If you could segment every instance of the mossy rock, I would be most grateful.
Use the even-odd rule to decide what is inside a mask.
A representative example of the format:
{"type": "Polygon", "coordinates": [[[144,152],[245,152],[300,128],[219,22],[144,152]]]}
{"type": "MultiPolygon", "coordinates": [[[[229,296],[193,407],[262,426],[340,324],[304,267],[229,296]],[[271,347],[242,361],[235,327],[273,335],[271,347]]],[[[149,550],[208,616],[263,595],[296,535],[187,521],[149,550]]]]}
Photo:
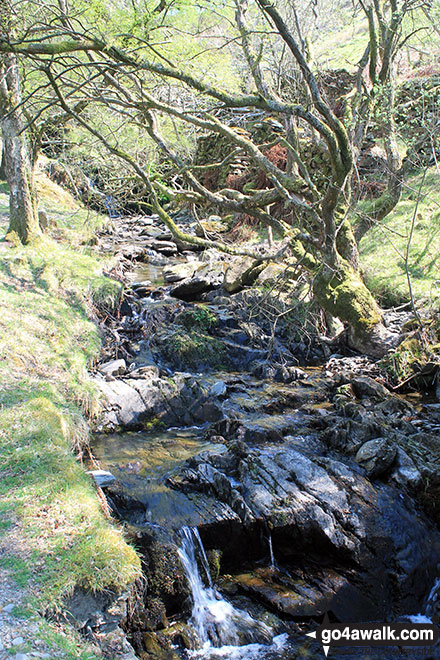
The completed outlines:
{"type": "Polygon", "coordinates": [[[148,575],[147,575],[150,593],[156,595],[166,595],[175,596],[181,594],[188,595],[188,588],[176,547],[171,544],[166,545],[155,540],[148,549],[148,575]]]}
{"type": "Polygon", "coordinates": [[[188,330],[195,328],[202,330],[208,330],[218,324],[218,317],[205,305],[197,305],[194,309],[186,310],[180,313],[176,318],[176,322],[184,326],[188,330]]]}
{"type": "Polygon", "coordinates": [[[222,554],[221,550],[217,549],[212,549],[207,552],[207,557],[211,576],[213,581],[217,581],[220,575],[221,567],[221,560],[222,554]]]}
{"type": "Polygon", "coordinates": [[[177,331],[166,337],[161,347],[165,356],[175,367],[184,369],[191,368],[204,367],[219,368],[225,365],[227,361],[227,354],[225,346],[222,342],[210,336],[196,330],[190,330],[186,331],[182,329],[181,333],[177,331]]]}
{"type": "Polygon", "coordinates": [[[419,339],[415,337],[410,337],[402,342],[395,351],[383,358],[380,363],[381,367],[397,382],[406,380],[420,370],[421,366],[425,359],[425,350],[419,339]]]}

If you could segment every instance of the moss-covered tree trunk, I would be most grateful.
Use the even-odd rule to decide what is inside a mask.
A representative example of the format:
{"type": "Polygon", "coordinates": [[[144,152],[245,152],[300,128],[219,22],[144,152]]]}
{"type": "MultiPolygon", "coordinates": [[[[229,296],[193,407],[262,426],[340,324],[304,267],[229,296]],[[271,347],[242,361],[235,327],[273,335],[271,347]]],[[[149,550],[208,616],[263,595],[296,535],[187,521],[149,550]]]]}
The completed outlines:
{"type": "Polygon", "coordinates": [[[22,243],[26,243],[40,233],[37,204],[37,199],[33,179],[33,173],[24,131],[24,123],[20,104],[21,100],[18,65],[15,55],[5,55],[2,61],[0,91],[0,105],[3,145],[5,157],[6,176],[10,191],[10,219],[8,233],[16,235],[22,243]]]}
{"type": "Polygon", "coordinates": [[[306,250],[299,239],[290,241],[290,247],[294,255],[313,278],[313,293],[322,308],[332,316],[340,319],[346,325],[349,344],[352,348],[374,356],[383,356],[392,345],[392,339],[384,327],[381,311],[372,295],[363,282],[358,266],[356,244],[352,237],[351,228],[342,226],[342,234],[336,242],[337,248],[332,250],[330,254],[323,254],[319,259],[306,250]]]}
{"type": "Polygon", "coordinates": [[[368,336],[371,331],[382,319],[380,311],[373,297],[366,287],[357,271],[345,260],[339,259],[337,264],[330,266],[324,263],[319,268],[318,272],[315,276],[313,286],[314,294],[323,308],[331,314],[347,323],[353,337],[362,339],[368,336]]]}

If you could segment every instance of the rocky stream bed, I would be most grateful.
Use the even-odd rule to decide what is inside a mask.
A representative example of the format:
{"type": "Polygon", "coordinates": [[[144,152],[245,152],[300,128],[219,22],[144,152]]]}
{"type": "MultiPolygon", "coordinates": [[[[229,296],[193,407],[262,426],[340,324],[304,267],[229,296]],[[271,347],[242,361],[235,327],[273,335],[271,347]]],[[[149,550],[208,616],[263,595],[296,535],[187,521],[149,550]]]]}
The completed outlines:
{"type": "MultiPolygon", "coordinates": [[[[378,364],[345,351],[343,344],[326,340],[291,318],[302,314],[302,307],[290,310],[285,297],[300,284],[276,263],[255,274],[246,259],[225,257],[212,251],[195,253],[176,243],[153,216],[139,221],[115,220],[115,227],[101,238],[102,249],[116,250],[119,270],[130,283],[119,318],[107,319],[108,344],[94,379],[107,402],[92,447],[100,469],[112,474],[95,474],[114,516],[125,522],[127,533],[143,555],[145,583],[129,601],[122,624],[137,657],[143,660],[176,660],[180,658],[285,659],[322,657],[322,648],[305,634],[316,627],[326,612],[336,622],[397,621],[420,613],[438,621],[440,588],[435,586],[440,573],[440,470],[440,405],[434,391],[402,397],[390,391],[378,364]]],[[[377,650],[348,648],[330,651],[333,658],[440,658],[440,648],[415,650],[387,647],[377,650]]],[[[409,315],[388,313],[387,322],[396,332],[409,315]]],[[[103,622],[92,617],[87,625],[98,634],[103,622]]]]}

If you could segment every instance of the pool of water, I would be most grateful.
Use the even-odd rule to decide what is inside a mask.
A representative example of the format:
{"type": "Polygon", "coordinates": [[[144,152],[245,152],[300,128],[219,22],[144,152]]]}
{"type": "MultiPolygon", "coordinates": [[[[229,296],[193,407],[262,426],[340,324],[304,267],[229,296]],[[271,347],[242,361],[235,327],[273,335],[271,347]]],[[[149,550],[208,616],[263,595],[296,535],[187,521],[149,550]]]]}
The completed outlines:
{"type": "Polygon", "coordinates": [[[173,489],[167,484],[167,479],[177,472],[188,459],[206,449],[214,447],[203,439],[203,428],[192,427],[190,428],[171,428],[164,431],[142,432],[130,432],[96,435],[93,444],[94,455],[98,460],[101,468],[110,471],[117,479],[119,489],[145,506],[145,520],[168,528],[179,529],[184,525],[191,525],[199,523],[198,504],[198,494],[189,495],[173,489]]]}

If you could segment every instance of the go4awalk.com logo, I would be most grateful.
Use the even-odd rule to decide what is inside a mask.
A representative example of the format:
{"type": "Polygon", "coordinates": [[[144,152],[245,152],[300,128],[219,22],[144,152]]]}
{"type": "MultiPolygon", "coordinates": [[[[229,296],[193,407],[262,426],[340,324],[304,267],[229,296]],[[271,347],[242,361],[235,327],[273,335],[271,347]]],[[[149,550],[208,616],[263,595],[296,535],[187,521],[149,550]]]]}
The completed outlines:
{"type": "Polygon", "coordinates": [[[428,623],[419,623],[365,624],[361,623],[353,624],[331,624],[326,614],[322,624],[317,630],[306,634],[322,643],[326,658],[331,647],[341,647],[345,646],[356,647],[382,647],[386,646],[413,647],[434,646],[439,638],[439,630],[436,624],[428,623]]]}

